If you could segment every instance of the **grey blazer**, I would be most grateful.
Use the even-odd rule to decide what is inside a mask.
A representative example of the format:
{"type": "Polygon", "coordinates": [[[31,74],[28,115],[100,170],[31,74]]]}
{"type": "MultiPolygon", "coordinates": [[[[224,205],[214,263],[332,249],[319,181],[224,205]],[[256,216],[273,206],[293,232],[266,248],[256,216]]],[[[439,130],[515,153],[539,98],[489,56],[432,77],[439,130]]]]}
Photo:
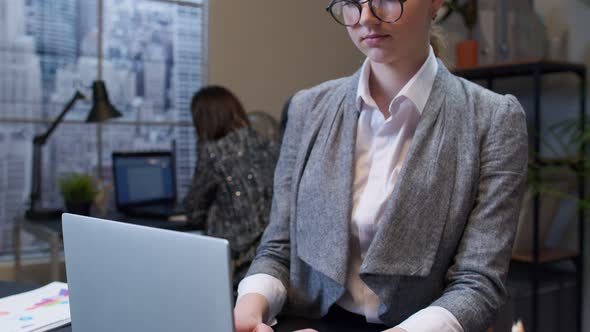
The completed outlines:
{"type": "MultiPolygon", "coordinates": [[[[456,317],[466,332],[486,330],[507,295],[505,283],[527,170],[527,136],[525,114],[515,97],[499,95],[452,75],[441,62],[432,91],[418,125],[410,148],[381,223],[361,266],[360,277],[380,298],[379,318],[387,325],[394,326],[419,310],[431,305],[444,307],[456,317]]],[[[285,312],[310,317],[321,317],[344,294],[350,235],[355,140],[359,110],[355,102],[360,71],[353,76],[328,82],[296,94],[291,103],[288,124],[275,174],[271,220],[248,274],[267,273],[279,279],[289,291],[285,312]]]]}

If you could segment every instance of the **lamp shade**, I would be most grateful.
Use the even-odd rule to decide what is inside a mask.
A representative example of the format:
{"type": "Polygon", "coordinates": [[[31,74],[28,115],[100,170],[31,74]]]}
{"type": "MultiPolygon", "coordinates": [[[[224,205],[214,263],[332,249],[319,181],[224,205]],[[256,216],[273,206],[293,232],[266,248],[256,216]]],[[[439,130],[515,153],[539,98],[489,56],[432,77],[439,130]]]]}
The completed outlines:
{"type": "Polygon", "coordinates": [[[95,80],[92,85],[93,95],[93,105],[87,118],[85,122],[103,122],[109,119],[114,118],[121,117],[122,115],[109,101],[108,95],[104,81],[100,80],[95,80]]]}

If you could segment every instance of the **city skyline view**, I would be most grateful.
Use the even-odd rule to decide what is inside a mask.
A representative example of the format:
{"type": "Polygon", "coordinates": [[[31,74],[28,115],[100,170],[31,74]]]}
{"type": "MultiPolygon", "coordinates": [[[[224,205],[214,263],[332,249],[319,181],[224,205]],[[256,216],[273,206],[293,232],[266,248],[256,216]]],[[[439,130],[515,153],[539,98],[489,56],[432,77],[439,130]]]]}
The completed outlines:
{"type": "MultiPolygon", "coordinates": [[[[97,125],[83,123],[91,106],[91,100],[80,100],[71,110],[43,147],[42,207],[62,209],[63,203],[56,184],[57,179],[69,173],[101,174],[107,187],[111,179],[111,152],[119,151],[175,150],[178,196],[183,197],[190,183],[196,162],[196,145],[189,107],[192,94],[203,84],[204,48],[203,0],[192,0],[197,6],[185,6],[154,0],[103,0],[102,64],[99,69],[98,47],[97,1],[77,0],[46,1],[41,0],[0,0],[0,152],[4,157],[0,162],[0,254],[12,250],[12,223],[26,208],[31,186],[32,136],[43,133],[77,91],[91,98],[91,83],[100,77],[106,82],[110,100],[123,116],[102,125],[102,169],[98,170],[98,144],[97,125]]],[[[26,248],[35,244],[23,238],[26,248]]]]}

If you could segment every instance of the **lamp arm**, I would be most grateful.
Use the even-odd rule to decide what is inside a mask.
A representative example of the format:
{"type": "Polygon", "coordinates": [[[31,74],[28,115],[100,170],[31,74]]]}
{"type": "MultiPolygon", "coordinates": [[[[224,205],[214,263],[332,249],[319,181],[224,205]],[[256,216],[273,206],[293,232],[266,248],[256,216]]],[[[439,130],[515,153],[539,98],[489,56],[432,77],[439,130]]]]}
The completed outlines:
{"type": "Polygon", "coordinates": [[[48,138],[59,124],[68,111],[70,110],[79,99],[85,99],[85,97],[80,91],[76,91],[74,95],[70,100],[63,110],[59,115],[53,122],[49,128],[44,134],[38,135],[34,137],[33,142],[36,145],[44,145],[48,138]]]}
{"type": "Polygon", "coordinates": [[[36,209],[36,204],[40,198],[41,186],[41,163],[42,155],[41,150],[42,144],[33,144],[32,168],[31,191],[30,193],[29,210],[34,212],[36,209]]]}
{"type": "Polygon", "coordinates": [[[36,210],[36,205],[40,197],[41,191],[42,171],[41,167],[42,157],[42,147],[46,142],[46,141],[61,121],[66,114],[74,105],[79,99],[85,99],[85,96],[81,92],[77,91],[57,118],[53,122],[48,130],[43,134],[35,136],[33,140],[32,172],[30,200],[30,205],[28,210],[32,212],[36,210]]]}

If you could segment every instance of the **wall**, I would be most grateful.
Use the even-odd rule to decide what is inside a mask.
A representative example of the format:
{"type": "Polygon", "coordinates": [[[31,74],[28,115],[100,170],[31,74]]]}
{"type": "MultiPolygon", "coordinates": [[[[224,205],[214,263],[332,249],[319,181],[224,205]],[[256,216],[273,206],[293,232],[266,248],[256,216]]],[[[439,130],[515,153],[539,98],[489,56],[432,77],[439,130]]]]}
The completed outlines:
{"type": "Polygon", "coordinates": [[[310,87],[323,81],[351,74],[362,64],[362,56],[351,43],[344,28],[336,24],[325,10],[328,1],[308,0],[286,1],[251,0],[246,1],[232,0],[211,0],[210,4],[209,29],[209,83],[224,85],[236,93],[248,111],[263,110],[278,118],[284,102],[290,95],[303,88],[310,87]]]}
{"type": "Polygon", "coordinates": [[[567,30],[569,39],[568,52],[570,60],[578,62],[585,62],[587,66],[590,66],[590,34],[588,33],[590,26],[588,19],[590,16],[590,1],[580,0],[564,0],[560,1],[548,0],[535,0],[535,6],[538,12],[544,19],[549,32],[558,32],[563,29],[567,30]]]}

